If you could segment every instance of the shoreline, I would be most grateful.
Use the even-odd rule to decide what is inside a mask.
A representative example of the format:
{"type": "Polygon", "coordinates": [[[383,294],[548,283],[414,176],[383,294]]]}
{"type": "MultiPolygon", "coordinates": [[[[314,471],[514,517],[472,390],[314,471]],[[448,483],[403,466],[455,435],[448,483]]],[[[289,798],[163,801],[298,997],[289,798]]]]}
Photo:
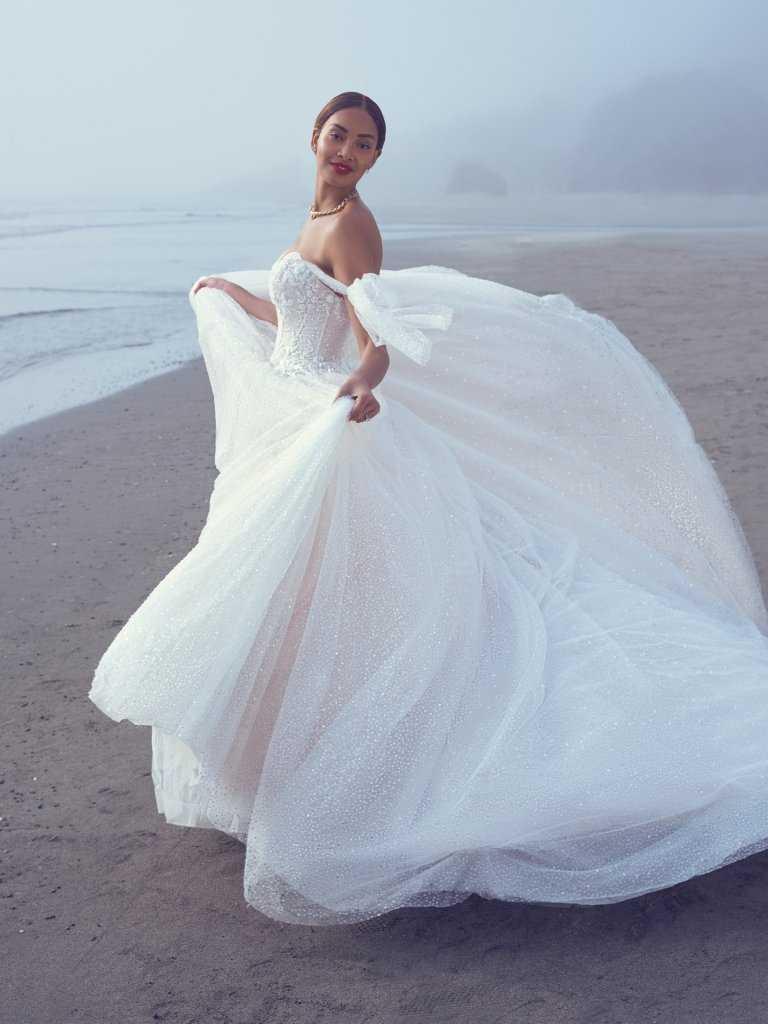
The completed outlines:
{"type": "MultiPolygon", "coordinates": [[[[477,235],[460,232],[443,236],[423,236],[385,240],[385,268],[392,269],[416,263],[435,263],[435,252],[445,252],[444,261],[471,274],[478,259],[489,261],[491,269],[480,274],[541,295],[549,289],[538,274],[530,287],[505,274],[505,268],[538,249],[545,253],[567,250],[611,246],[667,246],[674,244],[703,250],[709,247],[722,248],[724,252],[763,252],[768,246],[768,227],[756,226],[749,228],[737,227],[663,228],[587,228],[478,230],[477,235]],[[464,266],[454,262],[467,258],[471,261],[464,266]]],[[[114,396],[150,381],[192,366],[200,359],[200,355],[180,356],[179,351],[153,354],[153,362],[173,360],[174,364],[156,371],[145,365],[147,356],[140,345],[112,350],[77,353],[71,356],[42,363],[9,378],[2,392],[5,419],[0,427],[0,441],[30,425],[114,396]],[[109,383],[110,365],[118,357],[129,380],[125,385],[109,383]],[[38,407],[50,411],[5,426],[7,419],[16,420],[28,410],[30,393],[38,407]],[[94,395],[83,402],[82,395],[94,395]]],[[[190,352],[197,350],[194,316],[190,308],[188,344],[190,352]]]]}

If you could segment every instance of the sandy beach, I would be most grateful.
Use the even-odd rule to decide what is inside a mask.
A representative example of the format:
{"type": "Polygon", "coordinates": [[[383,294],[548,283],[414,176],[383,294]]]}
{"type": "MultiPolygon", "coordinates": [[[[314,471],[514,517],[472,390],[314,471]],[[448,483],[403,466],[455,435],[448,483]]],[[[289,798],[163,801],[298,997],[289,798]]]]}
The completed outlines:
{"type": "MultiPolygon", "coordinates": [[[[768,852],[636,900],[602,907],[552,907],[472,899],[448,909],[401,909],[360,925],[327,928],[286,925],[267,919],[245,903],[242,893],[243,846],[221,832],[168,825],[156,811],[150,776],[150,730],[108,720],[86,697],[95,664],[124,620],[194,544],[205,520],[213,479],[214,410],[202,360],[91,404],[15,429],[0,439],[4,741],[5,753],[0,782],[4,982],[1,1024],[134,1024],[156,1021],[190,1024],[389,1024],[404,1021],[485,1024],[753,1023],[768,1018],[768,852]]],[[[562,241],[501,236],[400,242],[385,246],[385,267],[442,264],[539,294],[562,291],[583,307],[610,317],[663,374],[688,414],[698,439],[716,466],[753,549],[765,590],[768,583],[768,231],[710,231],[562,241]]]]}

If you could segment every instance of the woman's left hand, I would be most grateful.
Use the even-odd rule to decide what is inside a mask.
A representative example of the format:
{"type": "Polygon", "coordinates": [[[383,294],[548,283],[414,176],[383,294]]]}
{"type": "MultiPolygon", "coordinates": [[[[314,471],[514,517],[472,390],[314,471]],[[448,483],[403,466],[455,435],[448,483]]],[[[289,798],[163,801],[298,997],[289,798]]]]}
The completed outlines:
{"type": "Polygon", "coordinates": [[[380,405],[368,384],[355,377],[349,377],[339,389],[333,401],[344,395],[348,395],[356,399],[347,419],[359,422],[369,420],[380,412],[380,405]]]}

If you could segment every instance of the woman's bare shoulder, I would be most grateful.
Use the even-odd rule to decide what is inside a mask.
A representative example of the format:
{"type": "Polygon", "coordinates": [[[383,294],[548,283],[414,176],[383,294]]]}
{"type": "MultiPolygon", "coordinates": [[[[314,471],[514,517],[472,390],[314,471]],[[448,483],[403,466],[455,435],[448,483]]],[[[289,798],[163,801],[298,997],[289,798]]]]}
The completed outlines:
{"type": "Polygon", "coordinates": [[[329,256],[333,262],[352,255],[356,260],[375,265],[376,273],[380,270],[383,257],[383,243],[376,219],[368,207],[361,200],[357,200],[345,209],[346,216],[339,217],[328,240],[329,256]]]}

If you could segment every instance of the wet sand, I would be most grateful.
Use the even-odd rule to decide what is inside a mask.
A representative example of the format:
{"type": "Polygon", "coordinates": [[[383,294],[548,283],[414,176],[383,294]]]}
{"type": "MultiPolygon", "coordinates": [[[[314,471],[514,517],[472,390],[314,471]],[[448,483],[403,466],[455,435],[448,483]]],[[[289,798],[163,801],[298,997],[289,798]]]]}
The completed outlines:
{"type": "MultiPolygon", "coordinates": [[[[1,904],[5,983],[0,1013],[2,1024],[103,1024],[107,1021],[251,1024],[394,1024],[401,1021],[550,1024],[751,1023],[768,1018],[768,851],[663,891],[605,907],[551,907],[471,899],[450,909],[401,909],[360,925],[326,928],[277,924],[248,906],[242,897],[243,846],[220,832],[171,826],[156,812],[150,774],[150,731],[107,719],[86,697],[95,664],[122,622],[198,539],[213,482],[213,407],[201,359],[183,368],[99,401],[22,427],[0,439],[4,754],[0,785],[1,904]]],[[[768,232],[715,231],[534,243],[508,236],[387,244],[385,267],[440,263],[540,294],[559,291],[613,320],[666,377],[722,478],[752,546],[765,589],[768,573],[768,232]]]]}

